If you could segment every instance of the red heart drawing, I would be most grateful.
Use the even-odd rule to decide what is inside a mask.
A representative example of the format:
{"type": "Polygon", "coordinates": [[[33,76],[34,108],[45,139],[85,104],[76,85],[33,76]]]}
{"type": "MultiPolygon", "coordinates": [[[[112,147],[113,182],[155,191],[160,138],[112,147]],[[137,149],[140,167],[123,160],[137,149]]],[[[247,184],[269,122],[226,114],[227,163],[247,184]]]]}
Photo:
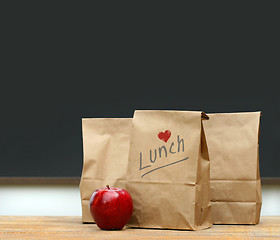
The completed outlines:
{"type": "Polygon", "coordinates": [[[165,132],[161,132],[158,134],[158,138],[161,140],[164,140],[162,141],[167,142],[169,139],[171,135],[171,131],[167,130],[165,132]]]}

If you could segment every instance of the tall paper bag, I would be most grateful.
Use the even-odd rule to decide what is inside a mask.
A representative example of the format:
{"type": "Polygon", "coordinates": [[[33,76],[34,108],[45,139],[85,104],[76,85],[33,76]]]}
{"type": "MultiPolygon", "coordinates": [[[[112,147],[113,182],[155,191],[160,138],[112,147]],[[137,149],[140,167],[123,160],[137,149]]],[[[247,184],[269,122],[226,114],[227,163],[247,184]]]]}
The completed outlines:
{"type": "Polygon", "coordinates": [[[197,230],[207,228],[212,225],[209,186],[209,161],[206,142],[202,125],[202,112],[174,111],[148,111],[135,111],[132,123],[131,138],[130,146],[126,187],[133,199],[134,205],[134,209],[132,217],[128,224],[129,227],[148,228],[155,228],[197,230]]]}
{"type": "Polygon", "coordinates": [[[210,161],[210,176],[211,198],[213,220],[214,224],[257,224],[259,221],[262,202],[261,189],[261,185],[259,169],[259,136],[260,112],[245,112],[243,113],[228,113],[208,114],[209,120],[203,122],[208,146],[210,161]]]}
{"type": "Polygon", "coordinates": [[[109,184],[110,186],[124,188],[127,170],[130,137],[131,119],[127,118],[84,118],[82,121],[83,145],[83,167],[80,185],[80,189],[82,209],[82,222],[93,222],[93,219],[90,213],[89,206],[89,200],[92,193],[96,190],[109,184]]]}

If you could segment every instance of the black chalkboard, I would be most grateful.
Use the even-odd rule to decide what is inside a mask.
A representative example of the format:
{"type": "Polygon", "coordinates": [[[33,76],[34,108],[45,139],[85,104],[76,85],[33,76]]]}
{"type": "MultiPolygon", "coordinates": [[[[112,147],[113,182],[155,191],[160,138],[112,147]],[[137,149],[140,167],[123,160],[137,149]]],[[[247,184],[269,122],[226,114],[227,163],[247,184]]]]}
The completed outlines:
{"type": "Polygon", "coordinates": [[[112,6],[94,13],[90,12],[96,19],[87,18],[83,11],[78,16],[74,5],[72,10],[47,5],[39,11],[33,6],[29,6],[23,11],[23,6],[13,7],[5,17],[6,28],[2,28],[1,41],[1,84],[0,105],[1,109],[0,128],[0,177],[80,177],[82,169],[82,152],[81,117],[132,117],[134,109],[202,110],[207,113],[220,112],[262,111],[260,134],[260,171],[262,177],[280,177],[279,145],[280,139],[279,121],[280,117],[280,96],[277,83],[279,79],[279,45],[277,20],[268,18],[259,20],[248,15],[246,11],[238,14],[238,19],[244,18],[237,23],[236,11],[230,18],[230,12],[215,20],[210,17],[204,21],[200,18],[191,22],[184,19],[185,12],[172,17],[164,11],[151,11],[144,15],[133,12],[126,18],[112,6]],[[150,21],[143,21],[150,16],[150,21]]]}
{"type": "Polygon", "coordinates": [[[279,112],[274,110],[280,107],[280,100],[277,96],[261,97],[245,97],[228,94],[216,98],[205,95],[186,94],[187,88],[174,92],[169,88],[158,88],[158,92],[149,92],[135,91],[131,88],[113,93],[117,88],[108,89],[104,86],[96,89],[94,83],[86,88],[77,88],[73,86],[66,89],[54,90],[54,85],[49,89],[36,89],[31,86],[18,89],[12,96],[7,98],[5,107],[2,111],[0,140],[1,142],[0,157],[2,164],[0,171],[0,176],[57,177],[80,177],[82,166],[82,152],[81,117],[132,117],[134,109],[159,109],[202,110],[208,113],[217,112],[262,111],[260,134],[260,164],[261,176],[268,177],[280,177],[278,155],[278,146],[280,139],[278,127],[279,112]]]}

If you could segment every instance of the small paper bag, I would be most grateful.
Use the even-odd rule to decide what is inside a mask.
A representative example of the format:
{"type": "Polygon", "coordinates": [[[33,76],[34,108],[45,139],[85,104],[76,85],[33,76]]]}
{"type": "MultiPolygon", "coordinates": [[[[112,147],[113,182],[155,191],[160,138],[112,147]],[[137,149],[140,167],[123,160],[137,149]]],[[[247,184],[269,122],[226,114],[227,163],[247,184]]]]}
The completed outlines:
{"type": "Polygon", "coordinates": [[[129,147],[130,137],[131,119],[125,118],[122,119],[118,118],[84,118],[82,121],[83,147],[83,167],[80,185],[80,189],[82,209],[82,222],[93,222],[93,219],[90,213],[89,206],[89,200],[92,193],[97,189],[104,187],[108,184],[113,187],[117,187],[124,188],[124,182],[126,177],[128,160],[129,147]]]}
{"type": "Polygon", "coordinates": [[[132,125],[131,140],[129,155],[128,170],[126,188],[132,196],[134,204],[134,209],[132,217],[128,224],[129,227],[198,230],[212,226],[210,201],[209,174],[209,158],[202,125],[202,112],[174,111],[148,111],[135,111],[132,125]]]}
{"type": "Polygon", "coordinates": [[[259,221],[262,201],[261,192],[261,185],[259,169],[259,134],[260,112],[248,112],[246,113],[231,113],[209,114],[209,121],[203,121],[208,147],[210,160],[210,179],[211,193],[212,215],[214,224],[257,224],[259,221]]]}

